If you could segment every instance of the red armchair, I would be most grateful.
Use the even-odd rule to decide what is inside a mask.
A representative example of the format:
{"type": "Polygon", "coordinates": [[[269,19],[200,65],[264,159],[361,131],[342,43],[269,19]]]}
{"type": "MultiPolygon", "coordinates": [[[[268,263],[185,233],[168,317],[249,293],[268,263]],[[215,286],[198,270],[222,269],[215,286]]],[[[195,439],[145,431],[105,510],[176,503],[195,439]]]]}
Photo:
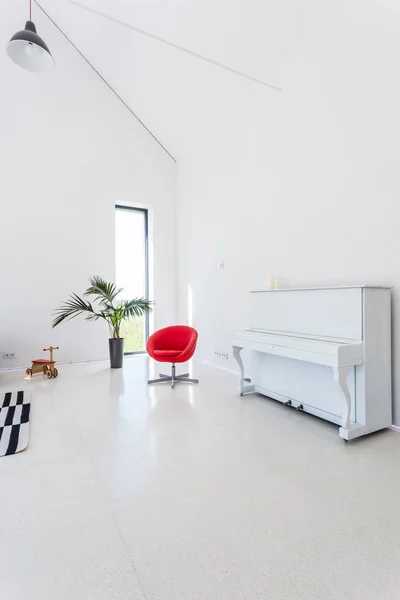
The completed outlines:
{"type": "Polygon", "coordinates": [[[191,359],[195,351],[198,337],[197,331],[192,327],[181,325],[177,325],[164,328],[157,331],[150,336],[147,343],[147,351],[151,358],[159,362],[167,362],[172,363],[171,375],[160,374],[160,379],[149,380],[148,383],[171,382],[171,387],[174,388],[175,382],[179,381],[196,383],[200,380],[189,378],[189,372],[182,375],[176,375],[176,363],[182,363],[191,359]]]}

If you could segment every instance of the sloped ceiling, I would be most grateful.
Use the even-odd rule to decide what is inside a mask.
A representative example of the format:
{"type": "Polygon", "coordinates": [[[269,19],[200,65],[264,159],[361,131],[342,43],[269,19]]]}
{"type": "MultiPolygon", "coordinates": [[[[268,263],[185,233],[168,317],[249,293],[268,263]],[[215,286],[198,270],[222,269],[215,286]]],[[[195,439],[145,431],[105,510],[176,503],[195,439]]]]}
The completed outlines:
{"type": "MultiPolygon", "coordinates": [[[[230,72],[147,36],[143,35],[123,24],[131,25],[198,54],[274,86],[285,88],[282,66],[293,52],[319,31],[324,22],[343,5],[343,1],[318,0],[214,0],[94,0],[37,0],[71,40],[168,150],[177,158],[184,158],[188,144],[194,144],[199,132],[212,125],[213,118],[230,111],[233,104],[238,108],[250,93],[269,95],[282,93],[273,89],[230,72]]],[[[53,52],[57,61],[57,50],[53,47],[53,52]]]]}

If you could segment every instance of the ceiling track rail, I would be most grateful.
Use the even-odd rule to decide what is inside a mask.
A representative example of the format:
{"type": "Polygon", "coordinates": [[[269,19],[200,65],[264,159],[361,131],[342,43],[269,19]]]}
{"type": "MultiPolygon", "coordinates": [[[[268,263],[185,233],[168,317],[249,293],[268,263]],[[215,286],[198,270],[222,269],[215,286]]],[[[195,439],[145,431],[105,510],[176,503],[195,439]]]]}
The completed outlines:
{"type": "Polygon", "coordinates": [[[229,72],[240,77],[256,83],[276,91],[282,91],[282,88],[278,87],[265,81],[210,58],[172,42],[126,22],[111,16],[96,9],[87,6],[76,0],[68,0],[68,2],[81,8],[82,9],[125,28],[129,29],[141,35],[180,51],[205,62],[229,72]]]}

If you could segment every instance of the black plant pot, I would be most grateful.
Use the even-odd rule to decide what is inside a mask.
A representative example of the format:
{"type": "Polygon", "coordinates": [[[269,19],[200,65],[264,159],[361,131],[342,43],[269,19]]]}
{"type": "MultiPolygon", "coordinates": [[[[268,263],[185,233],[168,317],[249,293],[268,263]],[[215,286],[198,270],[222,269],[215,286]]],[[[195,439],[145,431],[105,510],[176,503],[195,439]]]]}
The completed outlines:
{"type": "Polygon", "coordinates": [[[109,339],[109,343],[110,365],[112,369],[122,368],[123,364],[124,350],[124,338],[113,338],[109,339]]]}

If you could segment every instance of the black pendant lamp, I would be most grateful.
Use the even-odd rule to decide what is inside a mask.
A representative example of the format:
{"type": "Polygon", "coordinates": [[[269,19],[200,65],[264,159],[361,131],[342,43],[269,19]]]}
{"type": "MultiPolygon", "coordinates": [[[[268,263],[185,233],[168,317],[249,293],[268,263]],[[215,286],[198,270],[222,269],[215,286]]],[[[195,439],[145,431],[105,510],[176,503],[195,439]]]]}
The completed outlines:
{"type": "Polygon", "coordinates": [[[11,38],[6,47],[6,51],[11,60],[24,69],[34,72],[47,72],[53,69],[55,63],[49,49],[45,43],[37,33],[36,28],[32,20],[32,0],[29,0],[30,14],[30,20],[26,22],[25,29],[18,32],[11,38]]]}

